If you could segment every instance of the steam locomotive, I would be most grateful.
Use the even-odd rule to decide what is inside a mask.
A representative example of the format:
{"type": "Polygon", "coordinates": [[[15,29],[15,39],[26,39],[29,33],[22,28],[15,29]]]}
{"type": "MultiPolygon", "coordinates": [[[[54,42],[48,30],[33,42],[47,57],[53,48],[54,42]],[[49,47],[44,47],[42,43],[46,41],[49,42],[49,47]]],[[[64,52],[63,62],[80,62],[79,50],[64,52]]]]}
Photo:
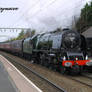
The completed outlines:
{"type": "Polygon", "coordinates": [[[32,62],[43,65],[44,66],[59,70],[62,73],[67,73],[65,72],[72,73],[77,73],[75,74],[81,73],[86,66],[92,66],[92,61],[88,59],[86,51],[86,42],[85,37],[81,35],[76,31],[74,31],[69,29],[65,29],[61,32],[62,31],[56,32],[52,32],[46,33],[35,35],[35,36],[20,40],[18,40],[10,42],[0,43],[0,49],[3,50],[20,55],[24,56],[23,57],[31,59],[31,63],[32,62]]]}

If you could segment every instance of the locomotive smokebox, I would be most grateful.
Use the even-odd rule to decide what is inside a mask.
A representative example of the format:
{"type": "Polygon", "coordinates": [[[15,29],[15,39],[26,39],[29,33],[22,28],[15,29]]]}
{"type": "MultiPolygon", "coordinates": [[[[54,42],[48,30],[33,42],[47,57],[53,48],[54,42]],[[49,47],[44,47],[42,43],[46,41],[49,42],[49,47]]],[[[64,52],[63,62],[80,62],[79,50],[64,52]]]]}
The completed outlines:
{"type": "Polygon", "coordinates": [[[75,31],[74,31],[68,30],[70,31],[65,31],[62,37],[62,43],[63,47],[69,50],[70,49],[74,49],[80,47],[81,42],[79,33],[78,33],[75,31]]]}

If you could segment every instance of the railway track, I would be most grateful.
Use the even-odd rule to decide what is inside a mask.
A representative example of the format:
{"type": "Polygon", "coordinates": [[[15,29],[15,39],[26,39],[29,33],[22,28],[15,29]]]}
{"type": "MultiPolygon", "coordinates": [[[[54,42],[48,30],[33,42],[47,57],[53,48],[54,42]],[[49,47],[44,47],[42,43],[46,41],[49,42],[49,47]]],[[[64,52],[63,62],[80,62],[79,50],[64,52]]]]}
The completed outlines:
{"type": "Polygon", "coordinates": [[[28,67],[27,66],[20,63],[7,56],[3,55],[3,56],[9,60],[10,62],[14,64],[15,63],[26,69],[28,71],[29,71],[38,77],[42,79],[41,80],[46,82],[51,86],[57,90],[56,92],[66,92],[64,89],[52,82],[38,73],[36,72],[32,69],[28,67]]]}
{"type": "Polygon", "coordinates": [[[68,76],[70,79],[82,84],[91,88],[92,88],[92,77],[84,76],[72,77],[68,76]]]}
{"type": "Polygon", "coordinates": [[[82,76],[88,78],[92,80],[92,73],[90,73],[84,74],[83,72],[82,76]]]}
{"type": "MultiPolygon", "coordinates": [[[[62,76],[72,81],[75,81],[77,84],[84,86],[84,87],[87,87],[87,88],[92,88],[92,81],[91,81],[92,79],[89,78],[82,75],[76,77],[76,76],[61,75],[60,73],[56,72],[56,74],[62,77],[62,76]],[[89,84],[88,82],[90,82],[89,84]]],[[[55,92],[66,92],[63,88],[63,91],[60,91],[60,89],[62,90],[62,88],[61,87],[62,85],[58,86],[58,85],[56,85],[50,81],[49,85],[53,85],[54,84],[54,88],[57,89],[57,87],[60,88],[60,89],[58,89],[58,91],[55,92]]],[[[9,56],[7,54],[1,54],[4,56],[10,61],[10,59],[12,59],[12,61],[17,62],[17,64],[21,66],[21,63],[18,62],[19,61],[13,60],[13,58],[11,56],[9,56]]],[[[22,64],[23,66],[22,67],[26,67],[25,69],[28,70],[30,69],[30,67],[27,67],[27,65],[24,64],[22,64]]],[[[16,58],[16,56],[14,56],[16,58]]],[[[89,90],[88,92],[90,92],[89,90]]],[[[47,79],[49,81],[49,80],[47,79]]],[[[68,90],[67,91],[68,92],[68,90]]],[[[25,61],[25,60],[24,60],[25,61]]],[[[13,63],[13,62],[12,62],[13,63]]],[[[38,72],[38,71],[37,72],[38,72]]],[[[38,73],[37,73],[38,74],[38,73]]],[[[43,75],[43,74],[42,74],[43,75]]],[[[43,77],[43,76],[42,77],[43,77]]],[[[43,78],[42,78],[43,79],[43,78]]],[[[46,79],[46,78],[45,78],[46,79]]],[[[48,92],[48,91],[47,91],[48,92]]],[[[52,92],[52,91],[51,91],[52,92]]],[[[69,91],[70,92],[70,91],[69,91]]],[[[74,91],[73,91],[74,92],[74,91]]],[[[78,91],[77,91],[78,92],[78,91]]]]}

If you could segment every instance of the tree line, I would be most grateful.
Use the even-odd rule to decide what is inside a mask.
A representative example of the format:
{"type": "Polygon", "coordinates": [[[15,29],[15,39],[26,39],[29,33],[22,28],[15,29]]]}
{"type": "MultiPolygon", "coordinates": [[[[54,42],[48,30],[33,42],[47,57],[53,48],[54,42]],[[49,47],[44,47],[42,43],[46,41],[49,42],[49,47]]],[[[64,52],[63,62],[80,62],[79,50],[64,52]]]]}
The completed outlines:
{"type": "Polygon", "coordinates": [[[12,38],[6,41],[7,42],[16,40],[20,40],[28,37],[33,37],[31,36],[35,35],[36,30],[33,30],[29,29],[25,32],[22,28],[22,30],[16,38],[12,38]]]}
{"type": "Polygon", "coordinates": [[[92,1],[88,4],[87,2],[83,9],[81,9],[81,13],[79,18],[76,23],[76,26],[77,30],[81,33],[88,29],[91,25],[92,27],[92,1]]]}

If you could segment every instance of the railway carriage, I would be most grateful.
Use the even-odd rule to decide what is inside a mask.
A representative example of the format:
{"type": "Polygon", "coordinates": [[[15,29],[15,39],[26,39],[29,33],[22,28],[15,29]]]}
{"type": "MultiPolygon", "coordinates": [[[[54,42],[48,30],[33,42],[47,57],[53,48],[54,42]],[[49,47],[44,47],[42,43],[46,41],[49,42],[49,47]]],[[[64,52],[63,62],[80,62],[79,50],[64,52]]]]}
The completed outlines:
{"type": "Polygon", "coordinates": [[[15,40],[17,41],[13,41],[9,44],[11,44],[11,52],[17,55],[22,55],[23,51],[22,53],[23,44],[22,46],[24,40],[15,40]]]}
{"type": "Polygon", "coordinates": [[[10,52],[11,50],[11,42],[3,42],[5,43],[0,43],[0,49],[4,51],[10,52]]]}

